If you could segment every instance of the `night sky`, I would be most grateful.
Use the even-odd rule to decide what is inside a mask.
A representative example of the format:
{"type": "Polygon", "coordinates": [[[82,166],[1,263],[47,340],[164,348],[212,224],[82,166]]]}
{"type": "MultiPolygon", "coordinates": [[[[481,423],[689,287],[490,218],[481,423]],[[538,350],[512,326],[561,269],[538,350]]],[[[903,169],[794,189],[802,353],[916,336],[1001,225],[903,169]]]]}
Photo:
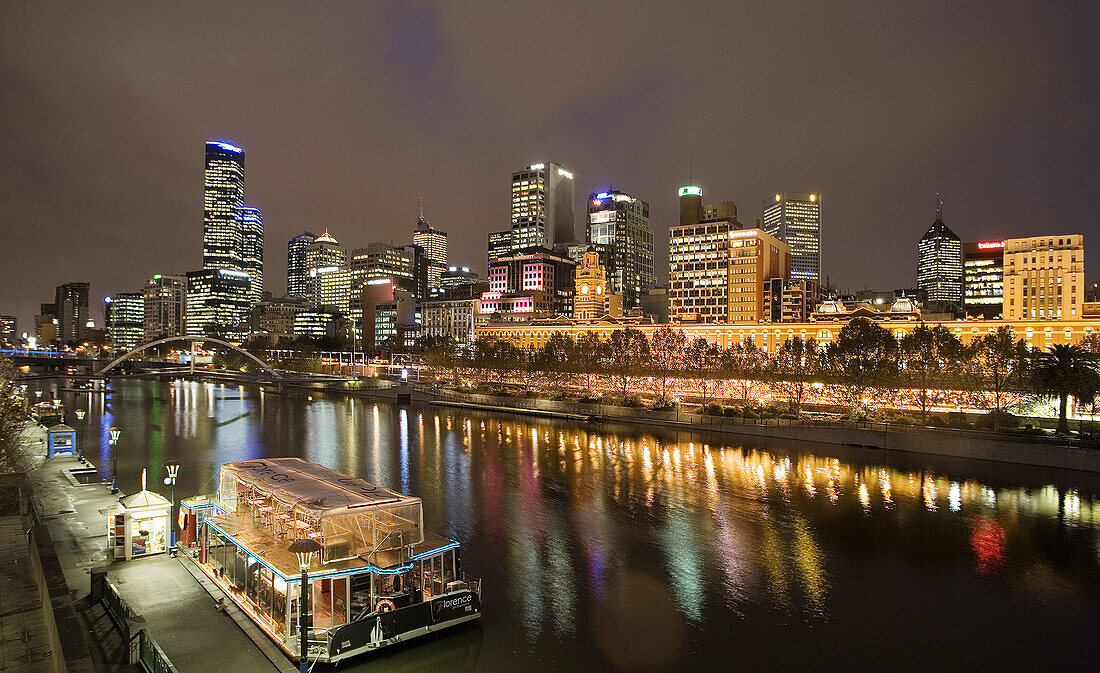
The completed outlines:
{"type": "Polygon", "coordinates": [[[377,240],[409,242],[421,198],[427,219],[450,234],[451,261],[485,271],[486,232],[508,228],[510,172],[536,161],[557,161],[576,173],[579,236],[586,194],[613,186],[651,202],[658,279],[667,281],[667,229],[677,219],[676,189],[691,179],[704,188],[704,200],[734,200],[746,225],[760,219],[762,199],[781,189],[823,194],[822,272],[842,289],[889,289],[915,285],[916,242],[934,218],[936,191],[944,193],[946,223],[966,241],[1034,234],[1084,233],[1088,248],[1086,278],[1095,281],[1100,252],[1096,223],[1098,174],[1098,12],[1096,2],[876,2],[403,2],[247,3],[1,2],[0,7],[0,216],[4,234],[0,313],[19,315],[21,331],[33,331],[33,315],[60,282],[91,281],[96,324],[102,325],[102,296],[140,288],[149,275],[201,268],[203,140],[226,139],[246,148],[246,202],[263,209],[266,231],[265,290],[285,292],[286,239],[304,229],[330,232],[349,249],[377,240]]]}

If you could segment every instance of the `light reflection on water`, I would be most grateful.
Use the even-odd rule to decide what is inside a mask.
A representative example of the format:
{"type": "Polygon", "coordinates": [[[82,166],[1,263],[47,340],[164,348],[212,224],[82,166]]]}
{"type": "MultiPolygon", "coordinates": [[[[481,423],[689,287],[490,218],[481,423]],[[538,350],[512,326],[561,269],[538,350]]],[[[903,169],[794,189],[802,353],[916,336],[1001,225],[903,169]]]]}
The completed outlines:
{"type": "Polygon", "coordinates": [[[1038,651],[1019,648],[1026,636],[1049,644],[1058,661],[1084,654],[1089,648],[1064,624],[1096,617],[1100,576],[1100,513],[1094,484],[1072,486],[1013,477],[982,465],[942,470],[895,467],[878,458],[841,459],[792,447],[766,450],[745,447],[735,438],[712,438],[469,413],[436,407],[400,407],[313,393],[312,400],[237,387],[188,382],[127,382],[113,383],[116,393],[106,404],[92,400],[90,416],[78,427],[101,446],[84,450],[110,471],[107,427],[123,427],[119,465],[122,491],[135,490],[142,466],[157,472],[168,457],[183,461],[179,495],[212,491],[220,463],[264,456],[295,455],[423,497],[426,526],[462,541],[465,570],[485,579],[486,616],[478,635],[446,637],[356,667],[406,667],[438,656],[442,669],[553,668],[596,670],[633,665],[597,634],[610,619],[648,629],[646,610],[667,600],[676,608],[666,641],[656,634],[654,661],[707,670],[732,656],[757,670],[797,667],[808,650],[858,669],[874,664],[876,654],[857,654],[843,645],[844,634],[877,629],[905,614],[907,628],[925,638],[898,635],[895,655],[877,661],[892,668],[913,668],[948,644],[967,648],[973,665],[1034,660],[1038,651]],[[626,586],[664,594],[619,614],[626,586]]]}

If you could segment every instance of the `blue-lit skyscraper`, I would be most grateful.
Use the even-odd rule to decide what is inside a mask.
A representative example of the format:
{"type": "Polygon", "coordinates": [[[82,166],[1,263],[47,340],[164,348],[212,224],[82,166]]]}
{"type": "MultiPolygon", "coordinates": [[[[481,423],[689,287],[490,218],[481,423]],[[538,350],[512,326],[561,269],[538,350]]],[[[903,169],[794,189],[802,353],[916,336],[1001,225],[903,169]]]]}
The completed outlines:
{"type": "Polygon", "coordinates": [[[243,205],[244,161],[244,150],[229,143],[218,141],[206,141],[205,148],[203,255],[203,269],[242,269],[240,230],[236,220],[237,209],[243,205]]]}
{"type": "Polygon", "coordinates": [[[240,238],[239,254],[240,258],[240,270],[248,274],[251,280],[250,296],[253,304],[257,303],[261,300],[263,291],[263,267],[264,235],[262,214],[259,209],[252,207],[239,207],[235,219],[240,238]]]}

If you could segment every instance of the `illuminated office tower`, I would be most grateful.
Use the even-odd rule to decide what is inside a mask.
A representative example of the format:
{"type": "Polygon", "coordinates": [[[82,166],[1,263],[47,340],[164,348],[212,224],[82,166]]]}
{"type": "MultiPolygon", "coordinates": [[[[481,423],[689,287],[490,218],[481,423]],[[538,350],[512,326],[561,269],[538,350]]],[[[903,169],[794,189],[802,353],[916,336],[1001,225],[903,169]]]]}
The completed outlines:
{"type": "Polygon", "coordinates": [[[185,331],[187,336],[214,336],[236,340],[244,340],[247,330],[243,324],[247,319],[251,305],[250,296],[251,284],[248,276],[245,272],[233,269],[204,269],[187,273],[187,285],[185,331]]]}
{"type": "Polygon", "coordinates": [[[219,269],[224,268],[240,270],[242,265],[240,229],[236,220],[237,209],[243,205],[244,153],[242,149],[229,143],[217,141],[206,141],[205,150],[203,256],[203,269],[219,269]]]}
{"type": "Polygon", "coordinates": [[[1003,298],[1004,263],[1005,240],[968,243],[964,244],[964,301],[966,315],[988,319],[998,319],[1002,318],[1003,298]]]}
{"type": "Polygon", "coordinates": [[[812,281],[818,284],[820,280],[820,194],[788,192],[779,192],[763,202],[763,230],[786,243],[790,247],[791,259],[791,279],[812,281]]]}
{"type": "Polygon", "coordinates": [[[426,261],[428,278],[427,283],[430,288],[440,287],[440,276],[447,268],[448,259],[447,246],[447,233],[432,227],[421,212],[418,218],[417,226],[413,235],[413,244],[422,248],[426,261]]]}
{"type": "Polygon", "coordinates": [[[489,264],[492,264],[494,260],[507,256],[512,249],[512,240],[511,231],[491,232],[488,236],[488,243],[487,247],[489,264]]]}
{"type": "Polygon", "coordinates": [[[348,315],[351,299],[351,278],[349,270],[346,266],[322,266],[310,269],[314,305],[321,307],[335,307],[338,312],[348,315]]]}
{"type": "Polygon", "coordinates": [[[309,273],[306,257],[306,249],[318,238],[311,232],[306,231],[290,239],[287,246],[287,284],[286,295],[301,297],[307,297],[309,273]]]}
{"type": "Polygon", "coordinates": [[[263,270],[264,236],[262,215],[259,209],[252,207],[239,207],[235,219],[240,237],[239,255],[241,259],[240,270],[248,274],[251,280],[251,304],[257,304],[262,299],[263,291],[263,270]]]}
{"type": "Polygon", "coordinates": [[[918,289],[927,291],[927,302],[949,302],[961,307],[963,303],[964,283],[964,269],[961,239],[942,221],[942,201],[938,203],[936,219],[919,241],[918,246],[918,289]]]}
{"type": "Polygon", "coordinates": [[[555,163],[536,163],[512,174],[511,250],[536,246],[552,249],[556,243],[567,243],[574,240],[574,178],[572,173],[555,163]]]}
{"type": "Polygon", "coordinates": [[[187,288],[187,280],[185,276],[157,274],[148,281],[143,290],[143,338],[147,341],[165,337],[179,336],[184,333],[185,303],[187,288]]]}
{"type": "Polygon", "coordinates": [[[86,332],[89,315],[89,284],[85,282],[69,282],[56,287],[55,291],[54,314],[57,326],[57,339],[65,344],[83,341],[86,332]]]}
{"type": "Polygon", "coordinates": [[[347,260],[346,252],[339,245],[338,241],[326,231],[305,247],[306,286],[304,296],[311,299],[315,293],[312,280],[313,276],[312,270],[324,267],[341,267],[345,265],[347,260]]]}
{"type": "Polygon", "coordinates": [[[114,348],[128,351],[136,347],[144,338],[144,305],[143,292],[124,292],[104,299],[105,325],[108,341],[114,348]]]}
{"type": "Polygon", "coordinates": [[[623,294],[623,310],[629,310],[639,305],[642,290],[655,282],[653,270],[653,235],[649,218],[649,203],[619,191],[607,191],[590,194],[587,211],[586,243],[606,249],[603,257],[607,276],[613,292],[623,294]]]}

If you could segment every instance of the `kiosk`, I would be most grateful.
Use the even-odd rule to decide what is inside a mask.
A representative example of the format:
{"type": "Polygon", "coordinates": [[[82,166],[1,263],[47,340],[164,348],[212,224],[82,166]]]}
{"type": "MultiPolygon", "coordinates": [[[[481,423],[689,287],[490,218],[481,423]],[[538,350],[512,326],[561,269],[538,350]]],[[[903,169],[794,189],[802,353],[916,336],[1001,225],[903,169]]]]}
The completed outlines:
{"type": "Polygon", "coordinates": [[[52,426],[47,429],[47,458],[52,458],[56,456],[73,456],[77,455],[77,450],[76,429],[61,423],[52,426]]]}
{"type": "Polygon", "coordinates": [[[145,489],[146,472],[143,468],[142,479],[142,490],[137,493],[121,497],[118,505],[112,505],[104,510],[107,518],[108,549],[113,551],[114,558],[129,560],[137,556],[168,552],[168,543],[170,528],[171,504],[169,500],[158,494],[145,489]]]}

